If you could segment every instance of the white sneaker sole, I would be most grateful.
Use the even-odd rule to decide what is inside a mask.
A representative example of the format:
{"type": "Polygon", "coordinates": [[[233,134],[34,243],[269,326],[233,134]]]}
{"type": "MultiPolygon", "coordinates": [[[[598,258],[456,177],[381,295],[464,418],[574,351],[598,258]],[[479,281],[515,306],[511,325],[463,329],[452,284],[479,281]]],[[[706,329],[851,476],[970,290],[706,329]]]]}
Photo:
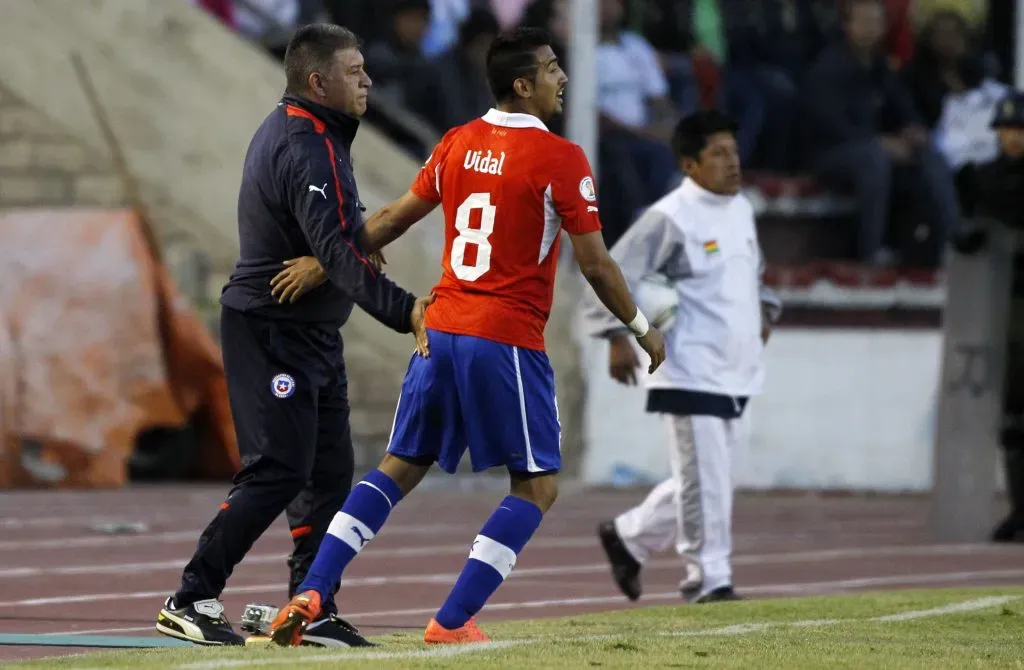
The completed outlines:
{"type": "Polygon", "coordinates": [[[160,616],[166,619],[173,624],[181,627],[181,631],[166,625],[158,618],[155,628],[157,632],[170,637],[190,642],[194,644],[206,646],[227,646],[225,642],[211,641],[204,638],[201,631],[198,627],[184,619],[175,615],[167,610],[161,610],[160,616]]]}

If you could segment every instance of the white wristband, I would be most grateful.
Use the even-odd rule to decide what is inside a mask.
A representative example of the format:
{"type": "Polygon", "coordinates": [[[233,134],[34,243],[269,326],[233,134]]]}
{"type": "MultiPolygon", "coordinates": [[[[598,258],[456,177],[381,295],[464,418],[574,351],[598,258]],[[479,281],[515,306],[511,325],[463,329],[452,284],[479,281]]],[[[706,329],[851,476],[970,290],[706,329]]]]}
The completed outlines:
{"type": "Polygon", "coordinates": [[[628,324],[628,327],[637,338],[644,337],[648,332],[649,326],[648,320],[638,307],[637,308],[636,317],[628,324]]]}

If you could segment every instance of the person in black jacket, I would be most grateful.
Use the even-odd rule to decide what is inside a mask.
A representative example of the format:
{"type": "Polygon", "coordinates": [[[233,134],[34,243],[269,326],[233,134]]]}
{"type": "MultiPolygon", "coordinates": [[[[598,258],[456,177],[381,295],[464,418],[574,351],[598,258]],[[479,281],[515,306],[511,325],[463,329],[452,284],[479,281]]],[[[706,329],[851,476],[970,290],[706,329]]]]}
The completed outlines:
{"type": "Polygon", "coordinates": [[[915,55],[903,70],[903,76],[926,126],[933,130],[939,147],[954,174],[961,209],[965,214],[970,205],[970,189],[976,167],[993,160],[999,151],[996,133],[988,127],[997,104],[1007,93],[1006,87],[997,82],[985,54],[974,46],[970,23],[959,13],[949,10],[935,12],[919,30],[915,55]]]}
{"type": "MultiPolygon", "coordinates": [[[[1024,254],[1018,253],[1014,261],[1010,337],[1006,370],[1004,398],[1004,424],[1001,437],[1004,454],[1004,470],[1011,511],[992,533],[992,539],[997,542],[1024,542],[1024,302],[1024,254]]],[[[1024,231],[1024,138],[1024,92],[1012,92],[997,107],[992,125],[998,133],[1001,153],[997,159],[977,169],[972,176],[973,187],[970,212],[974,217],[995,220],[1018,231],[1024,231]]],[[[954,238],[954,245],[961,253],[972,254],[980,250],[987,240],[982,228],[967,228],[954,238]]]]}
{"type": "MultiPolygon", "coordinates": [[[[167,600],[157,619],[158,632],[203,645],[243,644],[224,615],[218,599],[228,578],[254,542],[285,509],[295,546],[290,559],[290,595],[305,576],[329,524],[351,489],[354,459],[349,426],[349,405],[340,329],[356,304],[389,328],[404,333],[415,332],[421,352],[425,353],[424,311],[431,298],[417,299],[382,275],[379,262],[360,251],[355,233],[362,226],[362,208],[352,169],[351,145],[366,105],[369,84],[355,34],[337,25],[313,24],[300,29],[291,40],[284,61],[287,83],[286,95],[255,132],[245,157],[238,203],[240,257],[222,293],[221,331],[229,397],[243,466],[217,515],[202,533],[195,554],[185,568],[178,591],[167,600]],[[290,299],[289,288],[270,287],[286,259],[315,255],[323,275],[306,280],[318,285],[299,300],[290,299]]],[[[308,642],[322,646],[364,646],[369,644],[353,627],[337,617],[333,601],[305,635],[308,642]]]]}
{"type": "Polygon", "coordinates": [[[881,48],[885,27],[885,7],[877,0],[849,0],[844,18],[845,40],[826,49],[808,75],[805,90],[804,144],[809,168],[828,182],[852,188],[859,209],[858,254],[863,262],[885,266],[895,261],[883,244],[888,231],[891,196],[895,191],[908,194],[907,201],[930,227],[928,263],[939,266],[948,236],[959,220],[958,205],[951,171],[933,145],[927,129],[922,125],[907,88],[887,62],[881,48]]]}

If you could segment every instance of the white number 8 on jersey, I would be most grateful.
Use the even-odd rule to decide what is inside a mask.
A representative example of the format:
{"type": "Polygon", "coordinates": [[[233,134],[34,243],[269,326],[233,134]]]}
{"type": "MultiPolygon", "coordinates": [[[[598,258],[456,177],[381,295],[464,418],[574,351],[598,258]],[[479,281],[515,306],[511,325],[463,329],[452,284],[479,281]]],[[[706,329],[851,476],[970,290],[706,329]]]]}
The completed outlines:
{"type": "Polygon", "coordinates": [[[452,244],[450,263],[453,272],[458,279],[469,282],[476,281],[490,269],[491,246],[488,239],[494,229],[496,208],[490,203],[490,193],[475,193],[468,196],[456,212],[455,225],[458,235],[452,244]],[[465,264],[465,254],[468,243],[478,246],[475,263],[471,265],[465,264]],[[475,209],[481,210],[480,228],[470,228],[471,213],[475,209]]]}

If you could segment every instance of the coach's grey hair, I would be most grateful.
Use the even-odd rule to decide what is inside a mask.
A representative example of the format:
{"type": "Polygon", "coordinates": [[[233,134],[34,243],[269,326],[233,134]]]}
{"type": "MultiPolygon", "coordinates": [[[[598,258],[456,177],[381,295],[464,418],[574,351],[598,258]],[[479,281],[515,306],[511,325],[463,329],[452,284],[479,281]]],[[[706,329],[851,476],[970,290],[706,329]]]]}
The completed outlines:
{"type": "Polygon", "coordinates": [[[310,74],[328,69],[337,51],[361,46],[360,40],[354,32],[342,26],[326,23],[317,23],[304,26],[297,31],[289,42],[284,58],[284,66],[286,77],[286,91],[295,94],[301,93],[307,89],[310,74]]]}

